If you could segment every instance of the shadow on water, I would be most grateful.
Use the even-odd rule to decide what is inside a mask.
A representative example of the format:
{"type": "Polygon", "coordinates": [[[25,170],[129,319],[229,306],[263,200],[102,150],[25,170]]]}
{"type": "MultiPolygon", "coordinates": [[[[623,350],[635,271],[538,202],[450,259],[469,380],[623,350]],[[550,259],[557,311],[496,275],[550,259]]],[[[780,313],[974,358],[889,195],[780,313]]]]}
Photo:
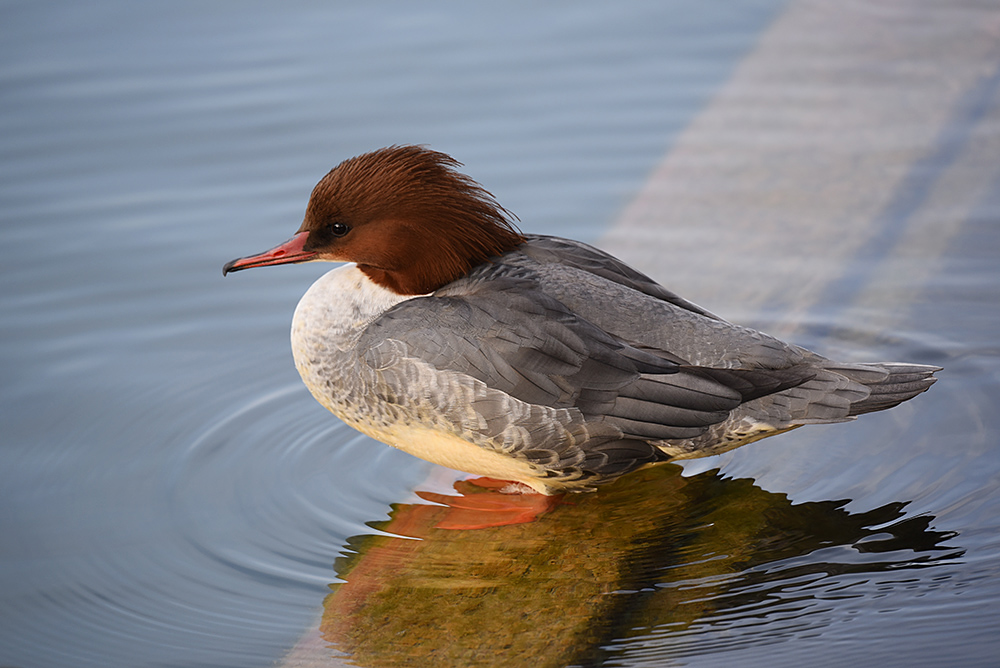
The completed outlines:
{"type": "MultiPolygon", "coordinates": [[[[956,534],[932,530],[932,516],[904,517],[904,502],[892,503],[861,514],[846,511],[847,500],[794,504],[784,495],[764,491],[748,479],[725,479],[716,470],[685,478],[678,466],[665,465],[640,471],[592,494],[571,495],[535,522],[474,530],[443,530],[453,509],[442,505],[398,504],[387,521],[370,525],[382,534],[354,536],[334,568],[345,582],[331,585],[320,626],[323,639],[359,666],[433,665],[438,666],[496,665],[499,656],[506,666],[602,665],[637,639],[681,647],[696,634],[700,651],[730,648],[736,643],[773,642],[805,632],[815,633],[829,622],[830,601],[867,595],[856,587],[877,573],[934,566],[961,556],[964,550],[943,544],[956,534]],[[712,640],[712,629],[741,627],[740,632],[712,640]]],[[[466,482],[454,485],[463,494],[482,494],[466,482]]]]}

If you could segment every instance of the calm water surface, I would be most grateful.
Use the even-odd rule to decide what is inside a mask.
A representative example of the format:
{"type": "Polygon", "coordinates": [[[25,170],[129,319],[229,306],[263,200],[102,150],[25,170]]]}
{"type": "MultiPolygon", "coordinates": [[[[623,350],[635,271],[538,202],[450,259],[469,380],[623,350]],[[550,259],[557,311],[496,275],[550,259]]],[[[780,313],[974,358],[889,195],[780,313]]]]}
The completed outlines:
{"type": "MultiPolygon", "coordinates": [[[[297,229],[312,184],[345,157],[393,143],[425,143],[454,155],[532,230],[598,241],[684,128],[754,48],[787,3],[759,0],[711,8],[695,2],[517,3],[477,10],[436,3],[375,5],[202,3],[4,3],[0,8],[0,245],[4,251],[0,305],[0,665],[28,667],[358,665],[788,665],[990,665],[1000,646],[995,610],[1000,597],[1000,416],[1000,183],[956,214],[959,232],[934,255],[933,270],[891,332],[875,326],[865,310],[843,308],[853,285],[838,284],[809,312],[747,311],[748,324],[773,331],[792,327],[796,341],[831,355],[939,364],[947,369],[930,393],[897,410],[853,423],[798,431],[709,460],[653,469],[553,509],[532,524],[477,530],[445,529],[462,523],[460,478],[347,430],[311,399],[296,375],[287,344],[291,309],[322,267],[310,265],[220,277],[224,261],[272,246],[297,229]]],[[[999,57],[984,69],[981,113],[955,129],[983,128],[996,141],[1000,103],[990,78],[999,57]]],[[[848,273],[876,281],[879,256],[860,254],[848,273]]],[[[726,317],[722,293],[698,298],[726,317]]]]}

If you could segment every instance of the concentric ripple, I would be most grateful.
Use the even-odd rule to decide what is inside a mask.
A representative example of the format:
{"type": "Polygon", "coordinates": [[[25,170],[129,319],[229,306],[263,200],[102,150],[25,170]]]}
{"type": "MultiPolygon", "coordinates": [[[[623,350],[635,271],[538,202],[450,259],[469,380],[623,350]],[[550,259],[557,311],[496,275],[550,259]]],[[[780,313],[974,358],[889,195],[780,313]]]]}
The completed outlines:
{"type": "MultiPolygon", "coordinates": [[[[430,466],[356,433],[317,405],[300,385],[284,387],[248,401],[207,427],[190,445],[171,473],[170,484],[177,520],[191,544],[210,554],[220,531],[226,531],[236,517],[249,529],[239,544],[228,543],[227,549],[247,562],[268,563],[267,554],[279,561],[294,552],[307,563],[325,563],[326,570],[314,582],[321,585],[330,581],[329,560],[347,536],[365,529],[364,522],[384,515],[390,503],[408,490],[430,466]],[[205,512],[210,504],[216,512],[205,512]]],[[[309,581],[318,574],[308,571],[292,576],[309,581]]]]}

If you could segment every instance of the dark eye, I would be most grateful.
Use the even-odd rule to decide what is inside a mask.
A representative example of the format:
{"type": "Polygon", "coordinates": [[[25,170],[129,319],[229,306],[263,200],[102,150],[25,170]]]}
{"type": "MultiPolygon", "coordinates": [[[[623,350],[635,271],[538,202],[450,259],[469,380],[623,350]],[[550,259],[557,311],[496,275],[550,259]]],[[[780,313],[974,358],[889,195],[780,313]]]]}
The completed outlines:
{"type": "Polygon", "coordinates": [[[348,233],[351,229],[347,224],[336,222],[330,225],[330,230],[332,234],[336,237],[342,237],[348,233]]]}

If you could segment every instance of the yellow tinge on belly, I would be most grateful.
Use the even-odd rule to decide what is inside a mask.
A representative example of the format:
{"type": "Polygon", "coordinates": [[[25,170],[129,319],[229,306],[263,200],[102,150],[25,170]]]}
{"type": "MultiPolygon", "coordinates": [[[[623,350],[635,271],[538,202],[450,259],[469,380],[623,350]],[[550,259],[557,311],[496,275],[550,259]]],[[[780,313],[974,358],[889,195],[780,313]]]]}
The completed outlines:
{"type": "Polygon", "coordinates": [[[422,459],[450,468],[496,479],[520,482],[543,494],[548,493],[547,486],[538,476],[538,472],[528,464],[508,456],[481,447],[456,436],[424,427],[402,425],[381,430],[351,422],[351,426],[375,439],[422,459]]]}

